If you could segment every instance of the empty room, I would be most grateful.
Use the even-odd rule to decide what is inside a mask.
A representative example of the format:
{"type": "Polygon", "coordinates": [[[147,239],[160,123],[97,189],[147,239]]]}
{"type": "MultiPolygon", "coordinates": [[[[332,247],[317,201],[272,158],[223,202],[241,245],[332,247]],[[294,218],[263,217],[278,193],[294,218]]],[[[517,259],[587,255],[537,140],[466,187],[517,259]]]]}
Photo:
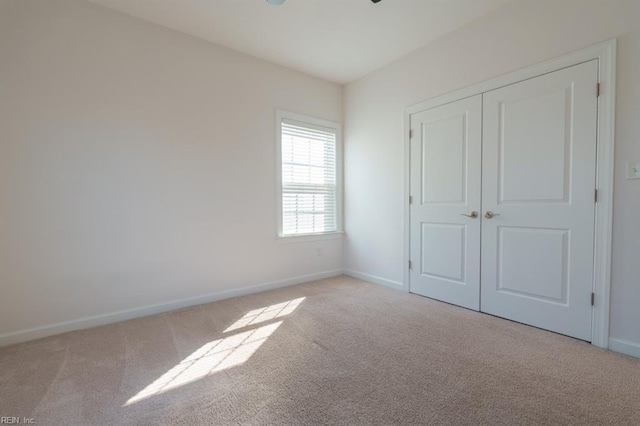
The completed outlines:
{"type": "Polygon", "coordinates": [[[640,0],[0,0],[0,425],[640,425],[640,0]]]}

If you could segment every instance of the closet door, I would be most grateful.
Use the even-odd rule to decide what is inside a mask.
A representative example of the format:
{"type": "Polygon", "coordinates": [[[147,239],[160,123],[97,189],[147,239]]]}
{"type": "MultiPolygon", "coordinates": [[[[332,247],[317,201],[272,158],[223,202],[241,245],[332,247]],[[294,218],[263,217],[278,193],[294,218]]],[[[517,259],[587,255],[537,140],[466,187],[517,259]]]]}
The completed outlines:
{"type": "Polygon", "coordinates": [[[594,60],[489,92],[483,94],[482,272],[481,311],[586,340],[591,340],[591,333],[595,204],[594,195],[596,180],[596,141],[598,61],[594,60]]]}
{"type": "Polygon", "coordinates": [[[479,310],[480,248],[480,220],[479,216],[481,187],[481,95],[472,97],[424,111],[411,116],[412,137],[410,150],[411,168],[410,192],[412,197],[410,212],[410,291],[419,294],[475,310],[479,310]]]}

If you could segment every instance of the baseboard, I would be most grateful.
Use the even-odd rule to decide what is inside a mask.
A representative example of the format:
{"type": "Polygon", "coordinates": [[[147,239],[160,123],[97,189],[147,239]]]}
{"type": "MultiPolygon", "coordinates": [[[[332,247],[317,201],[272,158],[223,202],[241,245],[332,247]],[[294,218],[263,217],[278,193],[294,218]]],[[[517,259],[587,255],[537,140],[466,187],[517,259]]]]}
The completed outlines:
{"type": "Polygon", "coordinates": [[[403,283],[390,280],[376,276],[352,270],[348,269],[343,270],[343,274],[349,276],[366,281],[380,285],[396,289],[403,290],[404,288],[403,283]]]}
{"type": "Polygon", "coordinates": [[[635,357],[640,358],[640,344],[633,342],[620,339],[610,338],[609,341],[609,348],[607,349],[617,352],[635,357]]]}
{"type": "Polygon", "coordinates": [[[159,304],[149,305],[137,308],[89,317],[7,333],[0,335],[0,347],[24,342],[50,336],[77,330],[85,329],[132,319],[171,311],[197,305],[213,302],[230,298],[312,281],[342,275],[343,271],[338,269],[276,281],[217,292],[191,298],[181,299],[159,304]]]}

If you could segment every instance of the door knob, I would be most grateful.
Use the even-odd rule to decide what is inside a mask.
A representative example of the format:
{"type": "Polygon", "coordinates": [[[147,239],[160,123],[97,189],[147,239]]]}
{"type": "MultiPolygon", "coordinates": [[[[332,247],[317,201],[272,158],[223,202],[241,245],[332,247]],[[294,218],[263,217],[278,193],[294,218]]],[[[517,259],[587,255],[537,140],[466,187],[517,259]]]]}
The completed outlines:
{"type": "Polygon", "coordinates": [[[494,217],[494,216],[498,216],[499,215],[498,213],[494,213],[490,211],[487,211],[485,214],[485,218],[490,219],[494,217]]]}
{"type": "Polygon", "coordinates": [[[478,217],[478,213],[477,211],[473,211],[469,214],[463,214],[465,213],[461,214],[461,215],[472,218],[476,218],[478,217]]]}

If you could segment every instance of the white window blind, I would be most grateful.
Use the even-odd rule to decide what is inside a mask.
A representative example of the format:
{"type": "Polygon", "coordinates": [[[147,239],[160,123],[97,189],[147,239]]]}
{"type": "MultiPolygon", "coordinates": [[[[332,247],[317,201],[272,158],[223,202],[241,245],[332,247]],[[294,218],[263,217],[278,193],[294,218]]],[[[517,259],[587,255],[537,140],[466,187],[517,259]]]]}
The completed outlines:
{"type": "Polygon", "coordinates": [[[329,233],[338,231],[337,204],[337,138],[335,129],[293,121],[288,119],[281,120],[282,193],[282,236],[329,233]]]}

